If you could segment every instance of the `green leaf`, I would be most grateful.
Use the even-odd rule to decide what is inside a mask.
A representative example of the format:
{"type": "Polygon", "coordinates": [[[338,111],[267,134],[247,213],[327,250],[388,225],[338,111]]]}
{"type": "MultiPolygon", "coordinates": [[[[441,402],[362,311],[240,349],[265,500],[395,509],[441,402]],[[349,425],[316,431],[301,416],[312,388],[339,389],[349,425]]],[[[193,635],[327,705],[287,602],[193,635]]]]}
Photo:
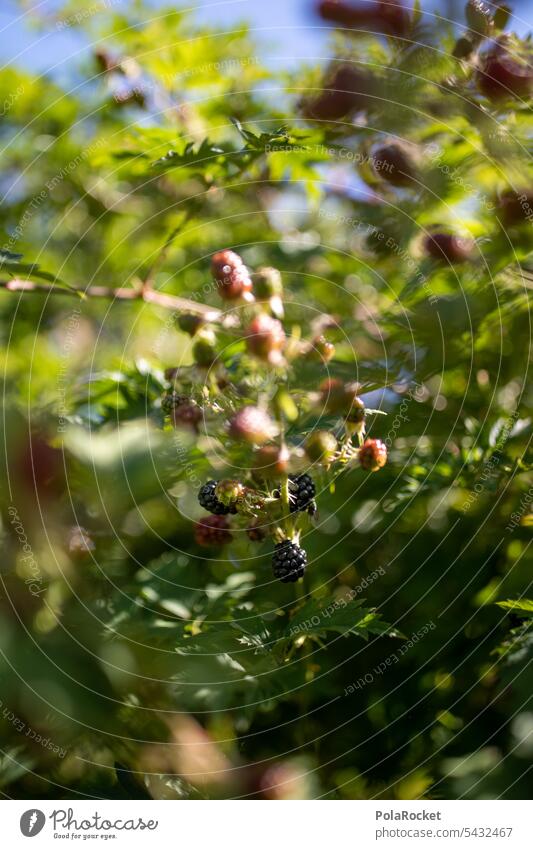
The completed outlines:
{"type": "Polygon", "coordinates": [[[221,148],[213,145],[205,138],[196,149],[193,142],[186,143],[184,150],[181,153],[171,149],[163,156],[152,163],[152,167],[165,168],[192,168],[205,167],[206,163],[226,152],[221,148]]]}
{"type": "MultiPolygon", "coordinates": [[[[15,254],[5,250],[0,250],[0,269],[6,269],[10,273],[17,276],[24,275],[29,278],[39,279],[58,284],[72,291],[79,291],[62,281],[59,277],[48,272],[41,270],[38,264],[32,263],[24,263],[20,261],[22,254],[15,254]]],[[[80,291],[80,295],[84,294],[80,291]]]]}
{"type": "Polygon", "coordinates": [[[381,620],[380,616],[374,608],[366,608],[362,606],[364,600],[350,600],[340,597],[327,600],[311,600],[302,607],[292,619],[286,631],[286,636],[295,637],[299,635],[318,635],[330,632],[336,632],[345,635],[354,634],[367,640],[370,634],[397,636],[397,632],[391,630],[390,626],[381,620]]]}
{"type": "Polygon", "coordinates": [[[527,599],[519,599],[517,600],[509,600],[497,602],[497,605],[502,608],[519,614],[522,613],[527,616],[533,615],[533,600],[527,599]]]}

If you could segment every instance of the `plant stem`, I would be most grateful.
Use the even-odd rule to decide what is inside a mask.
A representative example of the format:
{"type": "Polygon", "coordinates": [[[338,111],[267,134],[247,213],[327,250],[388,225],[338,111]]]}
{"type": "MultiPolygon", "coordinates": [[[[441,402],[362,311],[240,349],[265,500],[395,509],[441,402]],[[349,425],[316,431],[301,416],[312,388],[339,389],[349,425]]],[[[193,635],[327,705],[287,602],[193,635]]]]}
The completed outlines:
{"type": "Polygon", "coordinates": [[[280,489],[281,497],[283,508],[284,515],[289,515],[290,513],[289,481],[288,475],[285,475],[282,481],[280,489]]]}
{"type": "Polygon", "coordinates": [[[28,280],[15,278],[5,281],[0,281],[0,288],[13,292],[87,298],[103,298],[111,300],[125,300],[132,301],[139,300],[180,313],[189,313],[201,316],[208,323],[223,323],[224,315],[222,311],[198,302],[177,296],[167,294],[144,287],[137,289],[125,287],[116,288],[100,286],[91,286],[84,289],[62,288],[53,284],[38,283],[28,280]]]}

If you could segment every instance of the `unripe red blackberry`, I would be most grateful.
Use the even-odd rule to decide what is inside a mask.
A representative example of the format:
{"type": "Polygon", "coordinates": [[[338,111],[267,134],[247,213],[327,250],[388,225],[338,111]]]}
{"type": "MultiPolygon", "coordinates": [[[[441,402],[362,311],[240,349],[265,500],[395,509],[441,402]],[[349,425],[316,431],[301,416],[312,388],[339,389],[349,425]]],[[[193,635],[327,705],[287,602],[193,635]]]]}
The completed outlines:
{"type": "Polygon", "coordinates": [[[498,205],[501,217],[504,223],[508,226],[520,225],[527,221],[533,221],[533,192],[529,189],[525,189],[517,192],[510,190],[503,192],[498,199],[498,205]]]}
{"type": "Polygon", "coordinates": [[[264,267],[252,274],[253,290],[255,297],[259,300],[266,301],[275,296],[281,296],[283,293],[283,286],[280,272],[276,268],[268,267],[264,267]]]}
{"type": "Polygon", "coordinates": [[[249,539],[253,542],[260,542],[264,540],[266,536],[266,534],[263,528],[261,520],[257,519],[247,528],[246,532],[249,539]]]}
{"type": "Polygon", "coordinates": [[[228,507],[235,507],[235,511],[230,512],[235,512],[237,508],[237,504],[243,500],[245,493],[245,488],[242,483],[236,480],[222,480],[217,483],[215,490],[215,495],[219,502],[228,507]]]}
{"type": "Polygon", "coordinates": [[[309,781],[307,772],[299,765],[288,762],[281,762],[268,767],[261,776],[258,783],[258,792],[262,799],[277,801],[288,800],[300,800],[309,798],[309,781]]]}
{"type": "Polygon", "coordinates": [[[417,168],[415,148],[399,141],[391,141],[390,143],[374,148],[372,156],[372,165],[375,172],[380,178],[394,186],[401,187],[411,185],[417,174],[417,168]]]}
{"type": "Polygon", "coordinates": [[[318,4],[317,10],[320,16],[326,20],[347,27],[352,27],[364,25],[365,17],[362,7],[358,7],[353,4],[344,2],[341,0],[322,0],[318,4]]]}
{"type": "Polygon", "coordinates": [[[348,65],[344,65],[337,69],[332,77],[325,82],[323,91],[313,100],[305,104],[304,111],[305,117],[328,121],[339,120],[355,110],[365,108],[368,104],[368,96],[373,92],[373,83],[368,74],[348,65]]]}
{"type": "Polygon", "coordinates": [[[74,526],[70,531],[68,539],[68,551],[70,556],[76,560],[87,560],[91,552],[95,550],[95,545],[88,531],[80,526],[74,526]]]}
{"type": "Polygon", "coordinates": [[[65,484],[64,458],[59,450],[50,446],[40,434],[33,433],[16,448],[14,456],[14,480],[30,493],[35,493],[47,497],[54,497],[64,490],[65,484]]]}
{"type": "Polygon", "coordinates": [[[178,318],[178,325],[181,330],[193,337],[204,325],[204,320],[199,316],[189,313],[183,313],[178,318]]]}
{"type": "Polygon", "coordinates": [[[226,504],[219,500],[217,496],[217,482],[214,480],[210,480],[202,486],[198,494],[198,500],[201,506],[209,512],[215,515],[226,515],[230,513],[235,514],[237,511],[235,504],[226,504]]]}
{"type": "Polygon", "coordinates": [[[387,447],[380,439],[367,439],[359,451],[359,461],[362,468],[368,471],[374,472],[377,471],[385,465],[387,461],[387,447]]]}
{"type": "Polygon", "coordinates": [[[284,330],[282,325],[278,320],[273,318],[265,313],[261,313],[253,319],[245,332],[247,351],[256,356],[273,364],[281,362],[281,351],[285,344],[286,339],[284,330]]]}
{"type": "Polygon", "coordinates": [[[203,367],[209,367],[213,364],[217,357],[216,340],[214,333],[210,331],[204,330],[196,336],[192,349],[193,358],[197,364],[203,367]]]}
{"type": "Polygon", "coordinates": [[[254,471],[258,473],[258,475],[267,479],[279,478],[287,473],[289,460],[289,452],[285,445],[280,447],[276,445],[265,445],[255,451],[252,462],[254,471]]]}
{"type": "Polygon", "coordinates": [[[328,341],[324,335],[320,335],[313,340],[311,353],[320,360],[327,363],[335,356],[335,348],[334,344],[328,341]]]}
{"type": "Polygon", "coordinates": [[[229,433],[232,438],[252,444],[262,445],[276,436],[278,430],[274,422],[266,411],[258,407],[252,406],[246,406],[237,411],[231,419],[229,425],[229,433]]]}
{"type": "Polygon", "coordinates": [[[240,256],[231,250],[224,250],[213,255],[211,266],[213,276],[217,284],[219,293],[224,300],[234,300],[242,298],[247,295],[250,296],[252,291],[252,281],[249,273],[240,256]]]}
{"type": "Polygon", "coordinates": [[[222,546],[230,542],[232,537],[226,518],[222,515],[213,515],[199,521],[194,527],[194,535],[196,543],[201,546],[206,547],[222,546]]]}
{"type": "Polygon", "coordinates": [[[359,400],[357,394],[358,388],[356,384],[352,383],[345,383],[341,380],[336,378],[327,378],[319,384],[320,398],[320,403],[329,413],[342,413],[347,415],[351,412],[353,408],[357,409],[359,405],[359,400]]]}
{"type": "Polygon", "coordinates": [[[411,17],[409,11],[405,9],[403,0],[388,0],[388,2],[374,2],[362,4],[347,3],[342,0],[322,0],[318,6],[318,12],[324,19],[340,25],[344,27],[361,29],[365,28],[391,35],[404,36],[409,33],[411,26],[411,17]]]}
{"type": "Polygon", "coordinates": [[[315,431],[307,437],[304,445],[306,453],[310,460],[321,464],[328,465],[333,461],[337,448],[337,441],[334,435],[327,431],[315,431]]]}
{"type": "Polygon", "coordinates": [[[484,57],[477,75],[477,85],[481,92],[492,101],[497,101],[515,97],[526,99],[530,97],[533,91],[533,68],[531,62],[531,55],[519,56],[514,49],[512,55],[506,47],[506,43],[502,39],[484,57]]]}
{"type": "Polygon", "coordinates": [[[475,245],[474,239],[459,237],[449,233],[443,232],[436,232],[427,236],[424,240],[424,247],[427,255],[438,260],[444,260],[450,263],[461,263],[471,259],[475,245]]]}
{"type": "Polygon", "coordinates": [[[386,2],[378,2],[373,17],[373,23],[379,31],[389,35],[401,37],[409,34],[411,30],[411,12],[405,7],[405,0],[386,0],[386,2]]]}
{"type": "Polygon", "coordinates": [[[296,581],[304,576],[307,560],[306,552],[297,544],[286,538],[275,546],[272,562],[272,566],[274,577],[284,583],[296,581]]]}
{"type": "Polygon", "coordinates": [[[180,404],[174,408],[170,414],[171,422],[176,429],[182,427],[189,428],[197,433],[199,424],[202,421],[203,415],[201,408],[196,404],[192,402],[180,404]]]}

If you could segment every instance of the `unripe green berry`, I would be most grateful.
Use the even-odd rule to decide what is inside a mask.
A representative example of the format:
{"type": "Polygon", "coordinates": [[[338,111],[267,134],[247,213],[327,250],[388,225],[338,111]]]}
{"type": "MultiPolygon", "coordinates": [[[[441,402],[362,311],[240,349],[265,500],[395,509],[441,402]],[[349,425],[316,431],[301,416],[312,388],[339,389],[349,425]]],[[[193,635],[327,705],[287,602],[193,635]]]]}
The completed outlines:
{"type": "Polygon", "coordinates": [[[259,300],[268,300],[274,296],[281,296],[283,292],[283,286],[280,272],[276,269],[271,267],[265,267],[252,274],[253,290],[255,297],[259,300]]]}
{"type": "Polygon", "coordinates": [[[361,398],[354,396],[351,401],[351,405],[347,416],[346,417],[346,422],[355,427],[352,427],[352,432],[360,432],[365,423],[365,405],[361,398]]]}
{"type": "Polygon", "coordinates": [[[328,466],[334,458],[337,448],[337,441],[333,434],[327,431],[315,431],[307,437],[304,445],[306,453],[311,461],[320,463],[328,466]]]}
{"type": "Polygon", "coordinates": [[[216,341],[214,333],[210,331],[205,331],[197,335],[193,347],[192,351],[195,362],[199,365],[205,367],[211,366],[216,359],[217,355],[215,344],[216,341]]]}
{"type": "Polygon", "coordinates": [[[218,500],[225,505],[230,506],[239,502],[243,499],[245,492],[245,488],[242,483],[236,480],[222,480],[217,483],[215,494],[218,500]]]}
{"type": "Polygon", "coordinates": [[[204,324],[203,318],[190,313],[184,313],[178,317],[178,325],[181,330],[191,336],[193,336],[201,329],[204,324]]]}

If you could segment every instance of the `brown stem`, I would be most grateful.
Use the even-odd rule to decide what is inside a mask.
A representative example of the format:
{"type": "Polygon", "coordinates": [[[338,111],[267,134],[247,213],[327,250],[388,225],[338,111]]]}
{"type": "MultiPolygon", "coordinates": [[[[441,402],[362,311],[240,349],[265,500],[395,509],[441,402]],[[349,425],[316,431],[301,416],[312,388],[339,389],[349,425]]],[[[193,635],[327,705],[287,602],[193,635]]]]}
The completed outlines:
{"type": "Polygon", "coordinates": [[[206,322],[219,323],[223,320],[223,313],[219,310],[198,302],[177,296],[167,294],[150,289],[138,289],[123,287],[115,288],[100,286],[92,286],[85,289],[61,288],[52,284],[39,283],[28,280],[15,278],[5,281],[0,281],[0,287],[12,292],[43,293],[53,295],[61,295],[85,298],[104,298],[112,300],[140,300],[180,313],[190,313],[201,316],[206,322]]]}

